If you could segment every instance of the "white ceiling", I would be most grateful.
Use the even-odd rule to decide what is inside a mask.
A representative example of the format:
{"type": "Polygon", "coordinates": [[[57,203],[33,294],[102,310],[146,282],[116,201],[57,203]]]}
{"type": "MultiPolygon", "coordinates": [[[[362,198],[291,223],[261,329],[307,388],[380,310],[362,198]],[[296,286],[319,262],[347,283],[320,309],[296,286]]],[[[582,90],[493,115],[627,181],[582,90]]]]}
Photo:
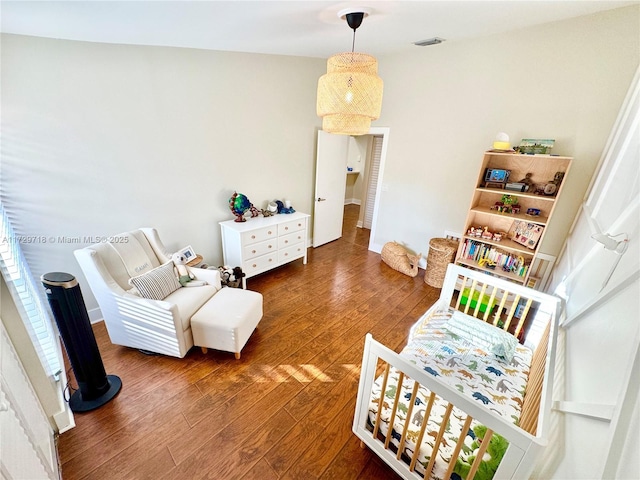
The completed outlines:
{"type": "Polygon", "coordinates": [[[493,34],[639,3],[638,1],[582,0],[529,1],[525,0],[497,1],[472,0],[406,1],[365,0],[356,2],[343,2],[294,0],[284,1],[269,0],[255,1],[153,1],[4,1],[0,2],[1,32],[65,39],[127,44],[170,46],[325,58],[335,53],[351,50],[352,33],[345,21],[338,18],[337,13],[346,7],[363,6],[372,10],[356,33],[356,50],[379,56],[418,48],[412,43],[436,36],[451,41],[493,34]]]}

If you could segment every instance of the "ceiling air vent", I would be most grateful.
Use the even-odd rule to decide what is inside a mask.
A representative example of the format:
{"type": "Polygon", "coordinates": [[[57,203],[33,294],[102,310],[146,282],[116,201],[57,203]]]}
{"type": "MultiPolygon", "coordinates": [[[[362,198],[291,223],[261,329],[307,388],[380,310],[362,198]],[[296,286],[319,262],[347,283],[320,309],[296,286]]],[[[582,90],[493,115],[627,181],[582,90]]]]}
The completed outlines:
{"type": "Polygon", "coordinates": [[[446,40],[445,39],[438,37],[434,37],[432,38],[420,41],[414,42],[414,45],[419,46],[425,46],[436,45],[444,42],[446,40]]]}

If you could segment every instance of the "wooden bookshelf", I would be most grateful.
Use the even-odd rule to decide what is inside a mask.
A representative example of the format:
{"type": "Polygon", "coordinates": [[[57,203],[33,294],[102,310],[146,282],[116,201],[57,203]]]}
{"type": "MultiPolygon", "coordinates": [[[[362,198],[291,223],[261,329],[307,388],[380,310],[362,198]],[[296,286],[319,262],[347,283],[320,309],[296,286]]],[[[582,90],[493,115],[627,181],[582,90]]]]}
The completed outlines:
{"type": "Polygon", "coordinates": [[[463,237],[456,255],[456,263],[487,272],[521,284],[530,284],[531,266],[535,262],[537,266],[545,258],[538,258],[539,248],[547,231],[547,227],[562,192],[562,187],[570,168],[572,161],[571,157],[548,155],[534,155],[494,152],[489,151],[484,154],[465,224],[463,237]],[[530,173],[532,184],[527,191],[523,192],[497,188],[496,182],[485,182],[486,169],[509,170],[509,182],[518,182],[530,173]],[[542,231],[536,243],[532,245],[526,246],[514,240],[515,222],[526,222],[532,230],[542,231]],[[495,205],[502,201],[503,195],[509,195],[516,198],[519,212],[499,211],[495,205]],[[486,228],[488,232],[503,234],[501,241],[469,235],[471,227],[486,228]],[[490,267],[477,264],[484,254],[507,263],[490,267]],[[555,193],[547,195],[541,193],[548,183],[555,183],[555,193]],[[527,209],[537,209],[540,213],[536,215],[527,214],[527,209]],[[561,181],[554,181],[559,171],[563,177],[561,181]],[[475,247],[470,256],[471,241],[475,247]]]}

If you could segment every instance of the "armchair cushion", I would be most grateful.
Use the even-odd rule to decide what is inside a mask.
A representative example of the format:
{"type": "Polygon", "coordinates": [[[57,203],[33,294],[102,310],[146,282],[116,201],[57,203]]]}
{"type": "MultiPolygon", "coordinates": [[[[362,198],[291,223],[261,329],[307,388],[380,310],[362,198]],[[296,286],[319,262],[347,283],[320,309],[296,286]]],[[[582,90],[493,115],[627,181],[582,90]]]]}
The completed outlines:
{"type": "Polygon", "coordinates": [[[177,280],[173,268],[173,262],[170,261],[143,274],[133,277],[129,279],[129,284],[137,289],[142,297],[157,300],[162,300],[182,286],[177,280]]]}
{"type": "Polygon", "coordinates": [[[178,289],[165,298],[164,301],[174,304],[178,307],[183,331],[190,329],[190,322],[191,318],[217,291],[215,287],[211,285],[205,285],[197,287],[183,287],[178,289]]]}

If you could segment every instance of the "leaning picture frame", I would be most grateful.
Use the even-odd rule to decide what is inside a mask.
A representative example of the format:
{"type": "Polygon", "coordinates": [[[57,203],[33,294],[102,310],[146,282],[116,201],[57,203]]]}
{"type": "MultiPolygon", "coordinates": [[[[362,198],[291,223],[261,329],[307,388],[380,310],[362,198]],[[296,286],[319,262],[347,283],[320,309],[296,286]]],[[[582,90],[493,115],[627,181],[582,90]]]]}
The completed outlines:
{"type": "Polygon", "coordinates": [[[538,224],[524,221],[514,221],[510,230],[509,235],[512,240],[530,249],[534,250],[544,230],[544,227],[538,224]]]}
{"type": "Polygon", "coordinates": [[[191,245],[189,245],[179,250],[178,253],[185,258],[185,263],[188,263],[196,258],[197,255],[191,245]]]}

